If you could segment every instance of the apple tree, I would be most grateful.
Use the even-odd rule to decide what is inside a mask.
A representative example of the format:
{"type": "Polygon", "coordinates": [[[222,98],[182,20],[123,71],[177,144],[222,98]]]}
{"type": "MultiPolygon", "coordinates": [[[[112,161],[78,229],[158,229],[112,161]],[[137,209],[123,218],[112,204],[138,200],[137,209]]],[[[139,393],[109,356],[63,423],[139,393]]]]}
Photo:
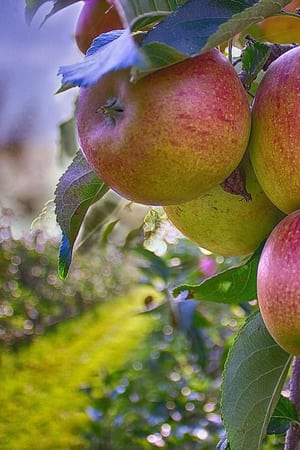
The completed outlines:
{"type": "MultiPolygon", "coordinates": [[[[298,124],[300,116],[300,51],[296,41],[300,41],[299,2],[286,0],[159,0],[86,0],[76,30],[76,43],[85,55],[76,65],[60,67],[61,84],[60,93],[77,86],[80,92],[77,109],[77,124],[81,148],[56,187],[56,216],[62,231],[58,268],[61,279],[67,276],[76,242],[91,208],[102,201],[110,190],[131,201],[159,207],[182,233],[206,250],[225,256],[237,257],[231,267],[198,283],[187,276],[185,280],[173,277],[171,269],[150,252],[140,247],[139,252],[166,281],[165,296],[176,306],[187,301],[221,303],[228,305],[247,304],[250,314],[233,342],[224,367],[220,402],[225,435],[217,448],[236,450],[260,450],[267,432],[281,434],[286,432],[285,450],[296,450],[300,444],[300,337],[300,219],[300,169],[298,124]],[[281,394],[290,379],[290,399],[281,394]]],[[[26,15],[29,23],[45,0],[26,0],[26,15]]],[[[48,17],[78,0],[56,0],[48,17]]],[[[103,234],[111,233],[117,221],[107,215],[103,234]]]]}

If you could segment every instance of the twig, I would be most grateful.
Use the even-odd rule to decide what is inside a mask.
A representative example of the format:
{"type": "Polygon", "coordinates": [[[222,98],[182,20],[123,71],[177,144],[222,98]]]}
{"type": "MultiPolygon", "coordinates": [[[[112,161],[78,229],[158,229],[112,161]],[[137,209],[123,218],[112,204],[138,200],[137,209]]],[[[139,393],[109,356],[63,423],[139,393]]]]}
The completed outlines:
{"type": "Polygon", "coordinates": [[[228,42],[228,57],[230,62],[232,63],[233,61],[233,41],[231,38],[228,42]]]}
{"type": "MultiPolygon", "coordinates": [[[[293,365],[291,378],[290,383],[290,399],[295,405],[298,416],[300,416],[300,358],[295,357],[293,361],[293,365]]],[[[290,427],[287,433],[286,438],[284,450],[300,450],[300,423],[293,422],[290,427]]]]}

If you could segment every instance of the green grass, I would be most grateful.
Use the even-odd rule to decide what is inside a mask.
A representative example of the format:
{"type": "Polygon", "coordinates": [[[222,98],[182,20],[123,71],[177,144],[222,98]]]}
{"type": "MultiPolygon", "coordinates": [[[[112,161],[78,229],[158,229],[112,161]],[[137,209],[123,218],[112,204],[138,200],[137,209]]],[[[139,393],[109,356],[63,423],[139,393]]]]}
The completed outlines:
{"type": "Polygon", "coordinates": [[[0,378],[1,382],[0,399],[0,450],[53,450],[88,449],[81,437],[87,418],[85,411],[88,401],[87,397],[79,390],[80,386],[99,374],[101,367],[111,371],[122,366],[140,342],[151,329],[153,320],[149,315],[140,315],[134,314],[142,304],[142,300],[148,292],[142,289],[125,296],[121,297],[98,307],[82,316],[61,324],[52,331],[41,337],[28,347],[24,347],[17,353],[4,352],[1,356],[0,378]]]}

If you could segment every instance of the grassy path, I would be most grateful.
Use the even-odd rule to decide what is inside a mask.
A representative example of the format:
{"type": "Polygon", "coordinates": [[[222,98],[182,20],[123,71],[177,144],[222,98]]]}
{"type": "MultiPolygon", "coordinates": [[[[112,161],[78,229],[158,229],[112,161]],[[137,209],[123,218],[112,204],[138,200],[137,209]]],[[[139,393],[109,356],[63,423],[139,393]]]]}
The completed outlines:
{"type": "Polygon", "coordinates": [[[77,389],[98,373],[101,367],[113,370],[120,367],[151,328],[152,318],[147,315],[134,315],[147,291],[140,290],[127,296],[118,298],[89,312],[82,316],[61,324],[53,331],[38,339],[35,343],[16,354],[6,353],[2,355],[0,370],[0,450],[59,450],[78,449],[82,450],[86,448],[78,432],[87,419],[84,411],[87,404],[87,397],[77,389]]]}

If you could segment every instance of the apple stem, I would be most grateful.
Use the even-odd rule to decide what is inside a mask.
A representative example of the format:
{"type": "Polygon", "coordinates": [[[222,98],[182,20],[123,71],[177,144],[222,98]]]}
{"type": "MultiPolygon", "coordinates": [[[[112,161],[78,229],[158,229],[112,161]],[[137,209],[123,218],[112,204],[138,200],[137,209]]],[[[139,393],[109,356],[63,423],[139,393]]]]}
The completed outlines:
{"type": "MultiPolygon", "coordinates": [[[[295,405],[298,416],[300,416],[300,358],[295,357],[293,361],[292,373],[290,381],[290,399],[295,405]]],[[[300,447],[300,424],[296,422],[293,422],[290,427],[287,433],[286,438],[284,450],[298,450],[300,447]]]]}

